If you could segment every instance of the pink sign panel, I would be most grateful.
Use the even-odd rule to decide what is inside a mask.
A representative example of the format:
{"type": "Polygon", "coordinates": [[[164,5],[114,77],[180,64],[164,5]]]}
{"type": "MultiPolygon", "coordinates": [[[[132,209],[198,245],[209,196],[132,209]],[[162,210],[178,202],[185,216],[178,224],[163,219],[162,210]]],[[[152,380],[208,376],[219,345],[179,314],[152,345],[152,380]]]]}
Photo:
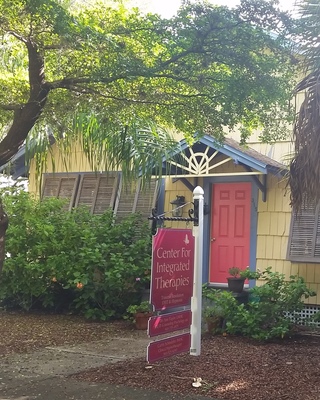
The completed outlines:
{"type": "Polygon", "coordinates": [[[191,310],[176,312],[159,316],[151,317],[148,323],[148,335],[151,337],[161,335],[179,330],[186,329],[190,328],[191,322],[191,310]]]}
{"type": "Polygon", "coordinates": [[[194,240],[191,229],[159,229],[153,239],[151,282],[150,301],[153,305],[156,311],[177,307],[185,306],[189,304],[192,296],[193,284],[194,254],[194,240]]]}
{"type": "Polygon", "coordinates": [[[153,342],[149,344],[147,351],[147,361],[152,363],[153,362],[185,352],[190,351],[191,337],[190,333],[186,333],[179,335],[175,336],[165,339],[153,342]]]}

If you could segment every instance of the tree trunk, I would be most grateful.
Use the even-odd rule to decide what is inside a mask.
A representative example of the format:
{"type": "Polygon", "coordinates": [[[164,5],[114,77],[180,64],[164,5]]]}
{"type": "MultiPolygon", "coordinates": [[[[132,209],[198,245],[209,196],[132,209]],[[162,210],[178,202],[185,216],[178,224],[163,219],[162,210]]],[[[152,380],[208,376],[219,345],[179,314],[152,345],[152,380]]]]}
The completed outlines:
{"type": "Polygon", "coordinates": [[[45,81],[44,64],[44,60],[42,56],[39,52],[35,43],[30,38],[21,40],[26,46],[28,50],[29,68],[29,77],[30,89],[29,98],[26,104],[21,105],[21,107],[15,110],[12,124],[3,140],[0,143],[0,166],[5,164],[14,156],[25,141],[29,133],[39,118],[44,108],[50,89],[50,85],[45,81]]]}
{"type": "Polygon", "coordinates": [[[4,211],[3,206],[1,200],[0,201],[0,272],[2,271],[5,258],[5,234],[8,227],[9,220],[7,215],[4,211]]]}
{"type": "MultiPolygon", "coordinates": [[[[14,116],[12,124],[6,136],[0,143],[0,166],[4,165],[14,156],[25,141],[29,133],[39,118],[44,108],[51,87],[45,82],[44,63],[43,58],[39,52],[35,43],[30,39],[25,39],[19,38],[26,46],[28,50],[29,66],[29,76],[30,90],[28,102],[14,111],[14,116]]],[[[0,271],[2,270],[5,258],[5,234],[8,227],[9,219],[3,208],[3,205],[0,198],[0,271]]]]}

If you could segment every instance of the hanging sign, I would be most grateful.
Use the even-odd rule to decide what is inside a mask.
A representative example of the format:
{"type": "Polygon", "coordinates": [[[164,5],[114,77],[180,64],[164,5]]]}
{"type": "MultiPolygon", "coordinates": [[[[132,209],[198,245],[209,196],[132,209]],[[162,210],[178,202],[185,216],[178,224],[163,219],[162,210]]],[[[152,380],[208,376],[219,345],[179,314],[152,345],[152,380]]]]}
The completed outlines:
{"type": "Polygon", "coordinates": [[[180,311],[162,315],[151,317],[148,322],[148,335],[151,337],[161,335],[180,330],[186,329],[190,329],[191,321],[191,310],[186,310],[184,311],[180,311]]]}
{"type": "Polygon", "coordinates": [[[189,351],[191,341],[191,337],[190,333],[185,333],[180,335],[179,335],[157,341],[153,342],[148,345],[147,354],[147,361],[150,363],[185,352],[189,351]]]}
{"type": "Polygon", "coordinates": [[[194,251],[194,239],[191,229],[168,229],[160,228],[157,232],[153,239],[150,300],[154,307],[155,311],[186,306],[190,304],[193,290],[194,251]]]}

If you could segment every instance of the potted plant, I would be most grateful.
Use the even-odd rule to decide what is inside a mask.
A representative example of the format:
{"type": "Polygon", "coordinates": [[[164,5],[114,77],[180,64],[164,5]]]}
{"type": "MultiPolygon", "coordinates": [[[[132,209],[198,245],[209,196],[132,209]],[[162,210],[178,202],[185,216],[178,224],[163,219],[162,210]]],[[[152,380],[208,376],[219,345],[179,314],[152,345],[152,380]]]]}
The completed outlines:
{"type": "Polygon", "coordinates": [[[207,329],[209,333],[213,335],[221,332],[223,328],[224,322],[224,317],[222,308],[218,306],[213,305],[211,306],[207,306],[204,310],[204,317],[206,321],[207,325],[207,329]]]}
{"type": "Polygon", "coordinates": [[[143,301],[139,304],[131,305],[126,309],[127,313],[126,318],[131,320],[135,323],[136,329],[141,330],[146,330],[148,326],[148,322],[149,318],[153,315],[152,308],[151,304],[147,301],[143,301]]]}
{"type": "Polygon", "coordinates": [[[203,311],[203,314],[207,324],[207,328],[209,333],[214,334],[221,333],[225,329],[226,321],[230,315],[233,311],[236,305],[236,301],[234,297],[231,292],[224,290],[215,289],[207,287],[204,284],[203,289],[203,297],[207,299],[206,306],[203,311]]]}
{"type": "Polygon", "coordinates": [[[227,277],[228,286],[229,290],[235,293],[240,293],[242,292],[244,287],[244,283],[246,278],[241,276],[240,273],[241,272],[240,268],[236,267],[233,267],[229,269],[229,273],[230,275],[231,276],[227,277]]]}
{"type": "Polygon", "coordinates": [[[243,291],[245,280],[256,279],[260,277],[261,273],[258,271],[251,271],[249,267],[243,270],[237,267],[233,267],[229,269],[229,271],[230,277],[227,278],[229,290],[235,293],[240,293],[243,291]]]}

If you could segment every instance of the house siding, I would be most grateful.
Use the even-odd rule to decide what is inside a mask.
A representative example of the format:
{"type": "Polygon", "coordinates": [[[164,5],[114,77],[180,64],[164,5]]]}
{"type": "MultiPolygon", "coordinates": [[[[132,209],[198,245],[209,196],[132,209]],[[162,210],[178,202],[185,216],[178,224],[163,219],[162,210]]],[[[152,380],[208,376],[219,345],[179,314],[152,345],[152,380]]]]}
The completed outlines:
{"type": "MultiPolygon", "coordinates": [[[[74,144],[71,150],[67,161],[62,158],[61,154],[57,145],[53,145],[51,149],[52,153],[48,155],[47,161],[47,165],[43,173],[67,173],[84,172],[93,172],[89,162],[87,158],[84,154],[81,148],[80,144],[74,144]]],[[[36,173],[35,164],[33,160],[30,165],[29,182],[29,191],[35,195],[39,195],[39,191],[41,187],[40,181],[36,179],[36,173]]]]}
{"type": "MultiPolygon", "coordinates": [[[[173,183],[174,177],[167,177],[165,180],[165,187],[164,208],[164,212],[169,214],[165,216],[171,217],[172,204],[170,202],[176,199],[177,195],[186,197],[185,198],[186,203],[193,201],[193,193],[179,180],[173,183]]],[[[164,227],[168,228],[186,228],[187,222],[165,221],[164,227]]],[[[189,218],[188,211],[193,208],[193,204],[188,204],[183,207],[183,218],[189,218]]],[[[190,183],[194,186],[203,186],[203,179],[198,179],[198,182],[196,184],[195,179],[189,179],[190,183]]],[[[192,227],[192,225],[189,226],[192,227]]]]}
{"type": "Polygon", "coordinates": [[[259,192],[258,211],[257,244],[257,268],[263,270],[270,266],[273,271],[281,273],[285,275],[286,279],[289,279],[291,275],[298,275],[304,278],[309,288],[315,291],[318,295],[305,300],[305,303],[320,305],[320,264],[293,263],[287,260],[287,249],[290,230],[291,217],[290,196],[284,180],[279,181],[277,177],[269,175],[267,178],[267,202],[263,202],[261,198],[261,192],[259,192]]]}
{"type": "MultiPolygon", "coordinates": [[[[293,263],[287,260],[287,250],[291,219],[290,195],[287,189],[285,180],[268,174],[267,181],[267,201],[263,203],[261,190],[258,194],[256,247],[256,267],[262,270],[270,266],[272,270],[284,274],[288,280],[291,275],[299,275],[303,277],[310,288],[316,292],[317,296],[307,299],[305,303],[320,305],[320,264],[293,263]]],[[[54,161],[54,167],[49,155],[48,160],[46,172],[50,173],[54,171],[58,173],[65,172],[85,172],[92,171],[90,164],[81,150],[80,145],[75,145],[70,153],[67,170],[56,146],[53,147],[54,161]]],[[[172,205],[170,203],[179,195],[185,197],[186,202],[192,202],[192,192],[179,180],[174,183],[175,176],[165,178],[165,188],[164,201],[161,210],[171,216],[172,205]]],[[[217,181],[222,182],[224,178],[189,178],[190,183],[194,186],[199,185],[206,189],[205,200],[210,205],[210,190],[211,184],[217,181]]],[[[246,172],[242,167],[231,162],[215,168],[214,173],[227,172],[231,173],[246,172]]],[[[31,165],[29,185],[30,192],[39,193],[39,186],[35,178],[35,166],[31,165]]],[[[277,150],[277,154],[288,154],[289,147],[287,141],[273,145],[277,150]]],[[[164,226],[168,228],[185,228],[187,223],[183,222],[165,221],[164,226]]],[[[266,155],[270,155],[270,145],[258,145],[252,147],[266,155]]],[[[188,212],[192,207],[191,203],[183,208],[183,217],[188,217],[188,212]]],[[[204,223],[209,224],[210,218],[206,217],[204,223]]],[[[249,178],[253,185],[255,185],[252,178],[246,177],[246,182],[249,178]]],[[[280,157],[272,157],[282,161],[280,157]]],[[[224,180],[229,182],[231,177],[224,180]]],[[[207,227],[207,233],[211,230],[207,227]]]]}

